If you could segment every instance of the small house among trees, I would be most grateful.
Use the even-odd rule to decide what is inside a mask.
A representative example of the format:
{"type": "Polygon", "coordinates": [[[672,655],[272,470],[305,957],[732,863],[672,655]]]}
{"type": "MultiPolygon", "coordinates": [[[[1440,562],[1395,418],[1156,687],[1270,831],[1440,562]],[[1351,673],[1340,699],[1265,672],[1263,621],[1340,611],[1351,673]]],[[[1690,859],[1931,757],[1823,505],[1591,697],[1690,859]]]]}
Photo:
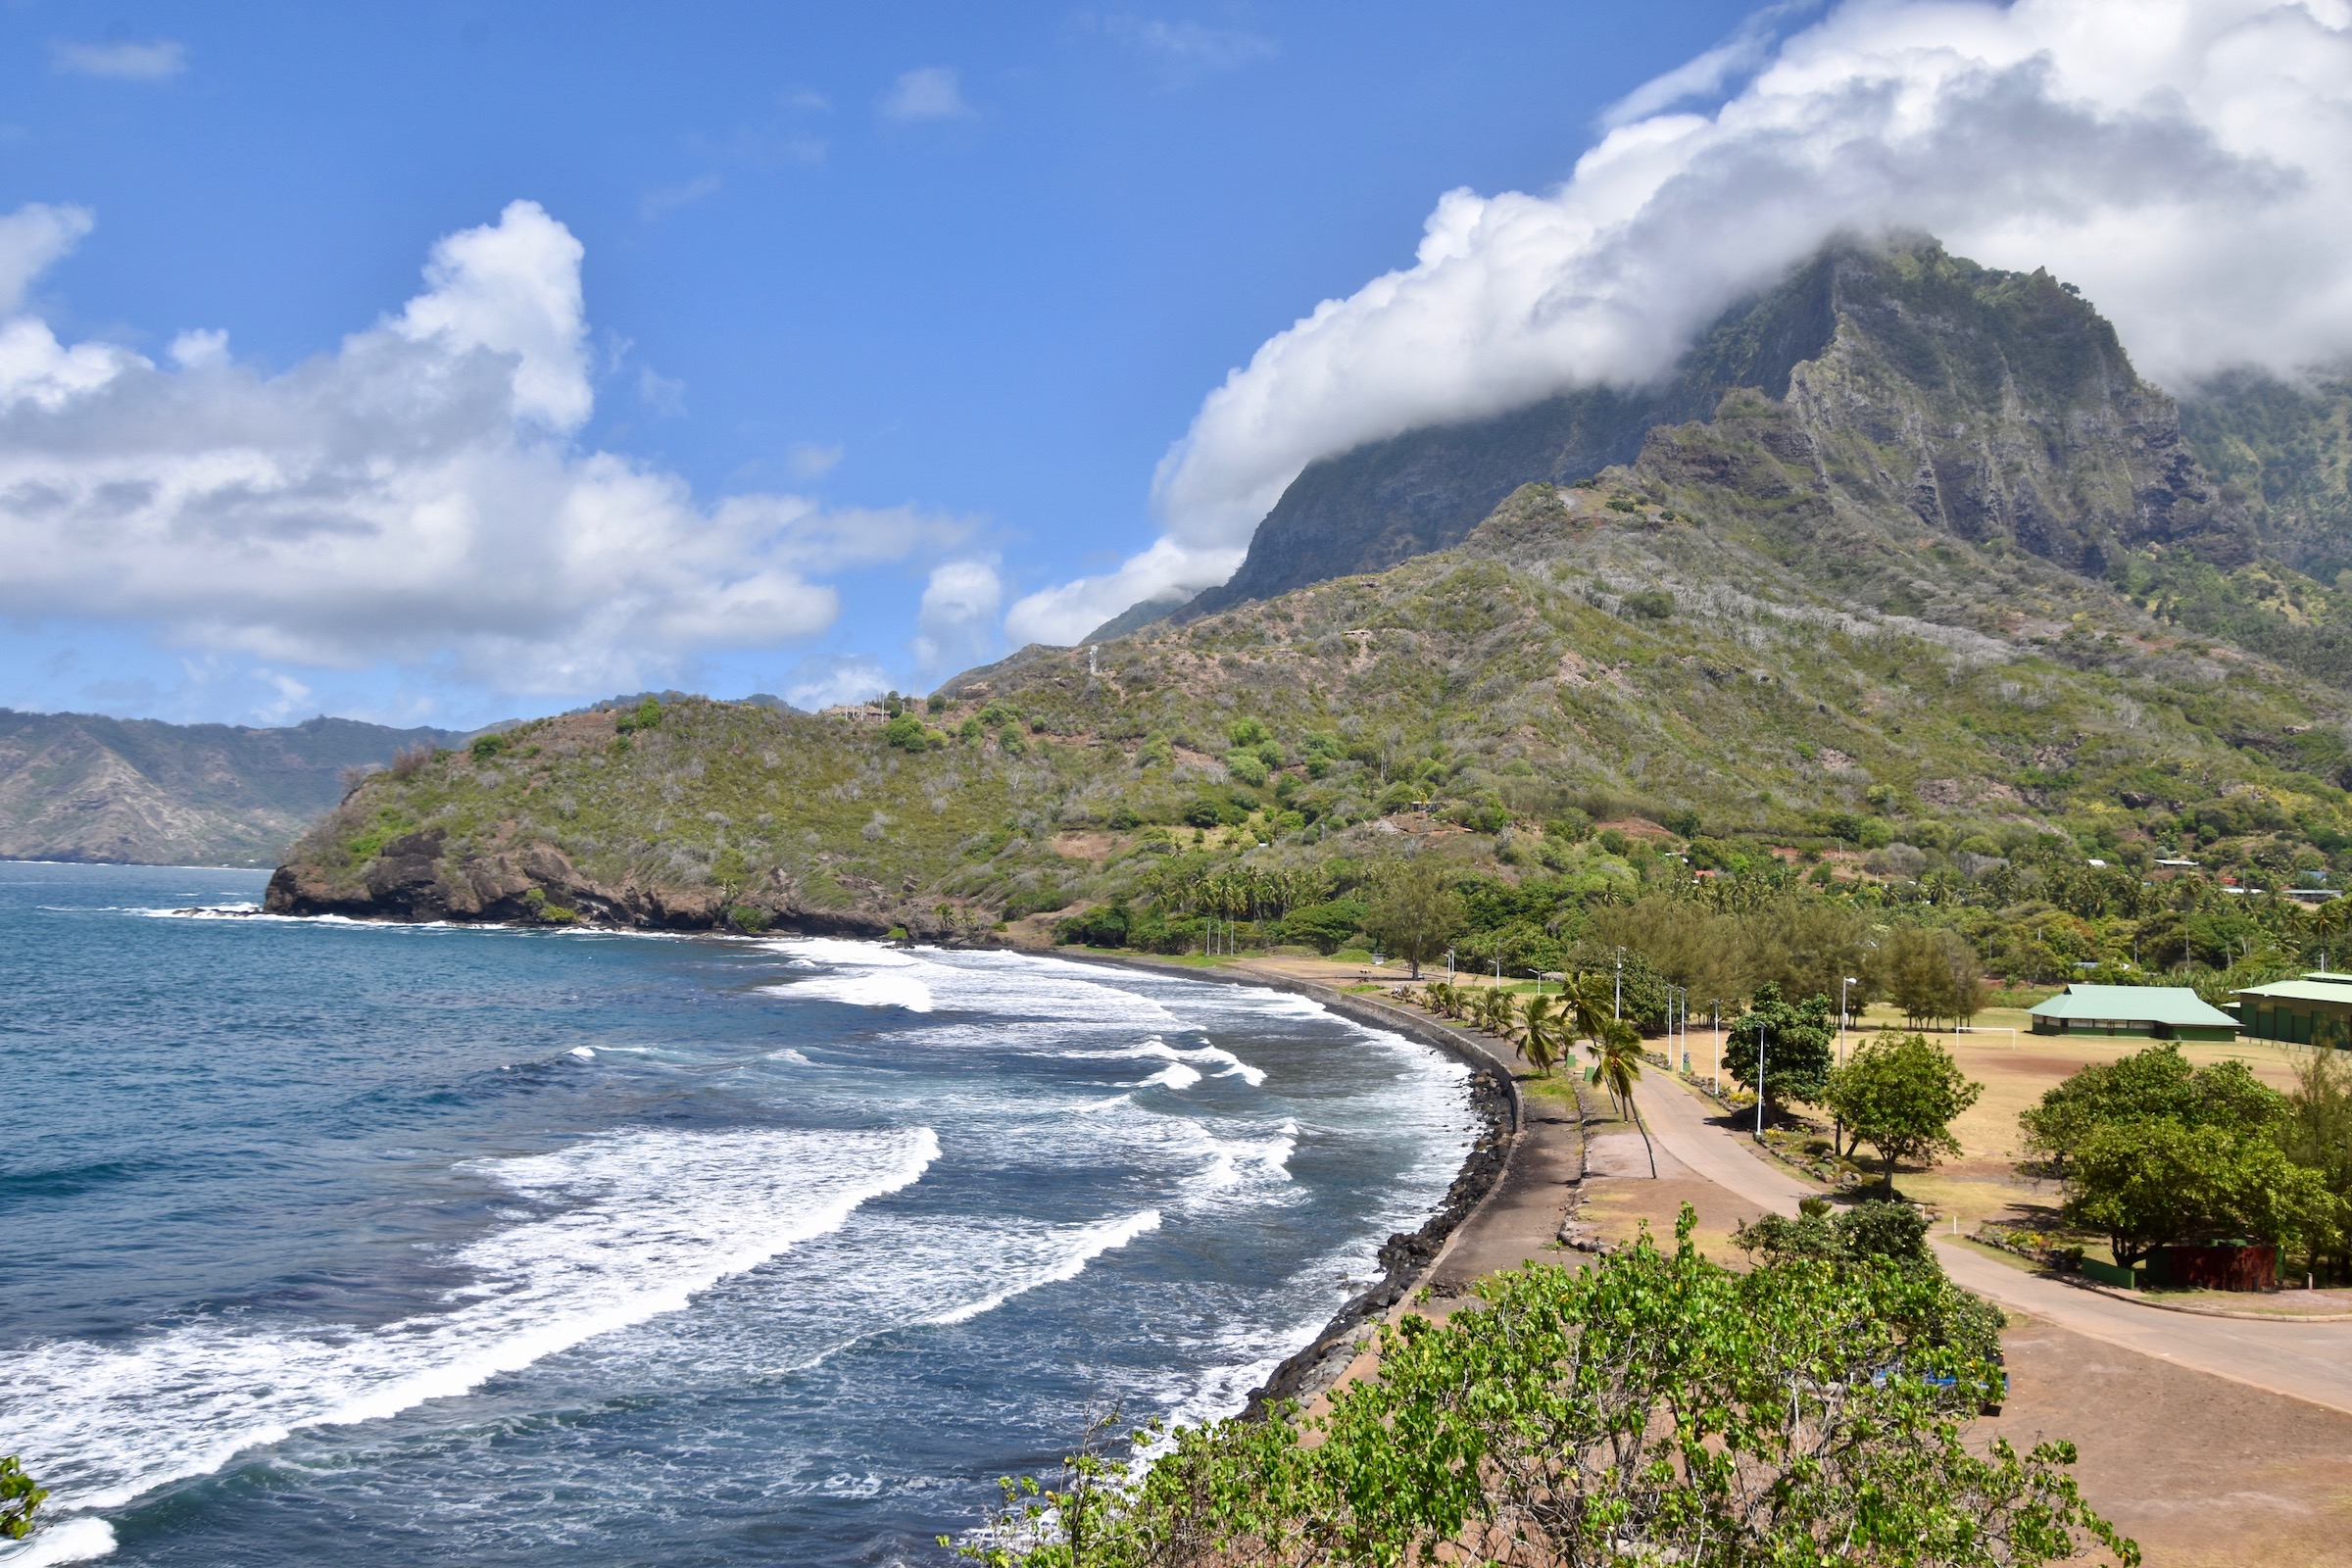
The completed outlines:
{"type": "Polygon", "coordinates": [[[2039,1034],[2087,1034],[2199,1041],[2232,1041],[2238,1033],[2238,1021],[2203,1001],[2194,990],[2184,987],[2146,987],[2076,983],[2031,1009],[2033,1032],[2039,1034]]]}

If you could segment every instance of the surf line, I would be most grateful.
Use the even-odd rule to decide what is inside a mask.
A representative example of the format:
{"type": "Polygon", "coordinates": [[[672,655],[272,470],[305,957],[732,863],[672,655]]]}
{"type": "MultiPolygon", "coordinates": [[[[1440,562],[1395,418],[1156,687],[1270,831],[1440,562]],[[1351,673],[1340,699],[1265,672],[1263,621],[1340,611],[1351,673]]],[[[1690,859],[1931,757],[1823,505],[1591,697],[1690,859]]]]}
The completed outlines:
{"type": "Polygon", "coordinates": [[[1243,1414],[1256,1419],[1281,1400],[1303,1398],[1335,1380],[1353,1356],[1339,1356],[1362,1324],[1390,1309],[1420,1285],[1448,1240],[1471,1221],[1503,1184],[1521,1145],[1524,1106],[1509,1062],[1476,1039],[1397,1009],[1313,982],[1286,976],[1218,972],[1134,956],[1055,952],[1049,956],[1074,962],[1285,992],[1300,997],[1361,1027],[1409,1039],[1470,1066],[1470,1105],[1481,1126],[1451,1186],[1418,1231],[1392,1237],[1376,1254],[1385,1271],[1380,1281],[1347,1302],[1306,1347],[1286,1359],[1248,1399],[1243,1414]]]}

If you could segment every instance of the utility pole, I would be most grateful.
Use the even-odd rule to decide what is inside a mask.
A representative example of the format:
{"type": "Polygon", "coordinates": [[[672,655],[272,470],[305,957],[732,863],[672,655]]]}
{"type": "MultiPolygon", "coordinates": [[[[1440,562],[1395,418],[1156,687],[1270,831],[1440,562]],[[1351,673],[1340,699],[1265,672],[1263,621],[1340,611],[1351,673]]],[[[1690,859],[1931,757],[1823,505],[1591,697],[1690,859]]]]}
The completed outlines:
{"type": "Polygon", "coordinates": [[[1854,977],[1841,977],[1841,986],[1838,1034],[1838,1061],[1841,1066],[1845,1058],[1848,1010],[1849,988],[1856,982],[1854,977]]]}
{"type": "Polygon", "coordinates": [[[1622,1020],[1622,969],[1624,949],[1621,947],[1616,950],[1615,960],[1615,979],[1613,1004],[1613,1019],[1622,1020]]]}
{"type": "Polygon", "coordinates": [[[1722,1054],[1722,1031],[1720,1013],[1720,999],[1711,999],[1712,1028],[1714,1051],[1714,1067],[1710,1077],[1711,1089],[1720,1095],[1721,1060],[1722,1054]]]}
{"type": "Polygon", "coordinates": [[[1763,1141],[1765,1097],[1764,1093],[1765,1071],[1766,1027],[1760,1016],[1757,1021],[1758,1034],[1757,1096],[1754,1138],[1760,1145],[1763,1141]]]}

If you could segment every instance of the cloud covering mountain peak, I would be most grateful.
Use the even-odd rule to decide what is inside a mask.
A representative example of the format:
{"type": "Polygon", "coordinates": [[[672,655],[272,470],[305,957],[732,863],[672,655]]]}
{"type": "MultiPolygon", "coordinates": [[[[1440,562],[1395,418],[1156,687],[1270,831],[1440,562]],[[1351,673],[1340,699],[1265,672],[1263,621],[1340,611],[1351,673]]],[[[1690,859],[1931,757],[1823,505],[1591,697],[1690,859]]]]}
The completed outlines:
{"type": "Polygon", "coordinates": [[[1162,536],[1115,572],[1042,591],[1016,603],[1007,621],[1015,639],[1069,643],[1133,602],[1224,580],[1283,489],[1314,459],[1420,426],[1483,417],[1583,384],[1640,385],[1662,376],[1704,324],[1841,233],[1926,232],[1987,266],[2049,270],[2079,285],[2115,322],[2143,371],[2176,388],[2233,367],[2291,373],[2352,355],[2352,5],[2340,0],[2023,0],[2009,6],[1942,0],[1853,0],[1775,43],[1756,29],[1634,94],[1563,184],[1544,193],[1448,191],[1437,201],[1411,264],[1318,306],[1212,389],[1152,480],[1162,536]],[[1693,92],[1720,92],[1738,70],[1753,73],[1709,113],[1674,107],[1693,92]]]}

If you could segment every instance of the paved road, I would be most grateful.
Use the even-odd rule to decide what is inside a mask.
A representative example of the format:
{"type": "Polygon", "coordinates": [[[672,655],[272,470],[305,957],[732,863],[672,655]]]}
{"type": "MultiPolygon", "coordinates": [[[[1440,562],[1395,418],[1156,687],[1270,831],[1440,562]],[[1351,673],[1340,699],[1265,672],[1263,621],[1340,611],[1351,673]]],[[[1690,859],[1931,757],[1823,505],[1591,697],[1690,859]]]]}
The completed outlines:
{"type": "MultiPolygon", "coordinates": [[[[1951,1279],[1969,1289],[2078,1334],[2282,1396],[2352,1413],[2352,1323],[2274,1323],[2195,1316],[2140,1305],[2028,1273],[1966,1244],[1939,1238],[1936,1249],[1951,1279]]],[[[1667,1076],[1645,1073],[1636,1098],[1657,1143],[1693,1170],[1749,1202],[1792,1214],[1799,1199],[1822,1191],[1754,1152],[1743,1136],[1709,1121],[1716,1107],[1667,1076]]]]}

